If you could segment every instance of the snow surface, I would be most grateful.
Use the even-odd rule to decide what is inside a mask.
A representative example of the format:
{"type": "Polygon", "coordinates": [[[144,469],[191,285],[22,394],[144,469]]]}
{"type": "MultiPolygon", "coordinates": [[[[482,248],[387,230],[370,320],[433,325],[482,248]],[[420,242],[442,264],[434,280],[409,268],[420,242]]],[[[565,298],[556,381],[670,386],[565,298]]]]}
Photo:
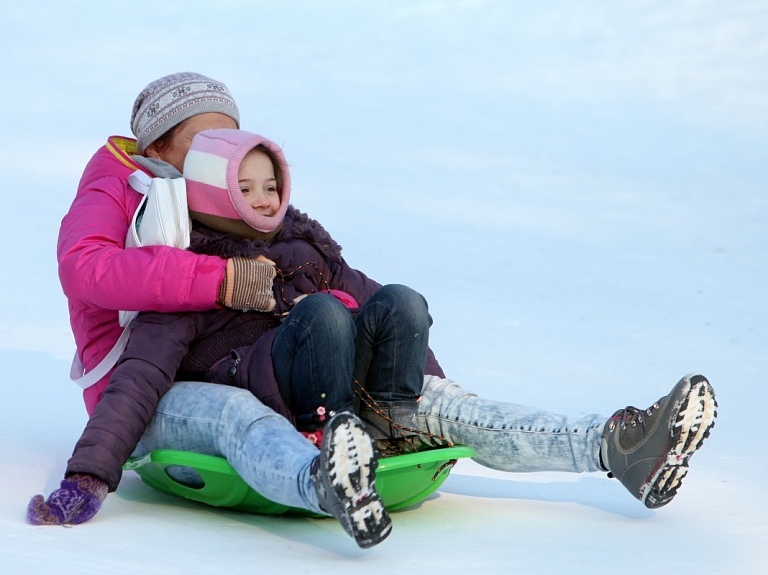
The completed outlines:
{"type": "Polygon", "coordinates": [[[768,8],[760,1],[527,2],[441,1],[220,2],[3,2],[0,12],[3,88],[0,92],[2,192],[0,235],[3,247],[0,354],[7,383],[0,389],[0,572],[7,573],[391,573],[400,570],[435,573],[768,573],[768,512],[765,420],[768,260],[768,137],[768,8]],[[126,134],[133,98],[146,83],[167,73],[192,69],[226,82],[240,103],[243,127],[278,140],[292,165],[295,204],[323,222],[345,249],[347,260],[381,282],[405,282],[427,295],[435,321],[431,344],[451,378],[483,395],[577,415],[652,403],[688,371],[704,372],[717,390],[721,413],[712,436],[694,459],[677,500],[664,509],[649,512],[604,474],[504,474],[463,461],[434,498],[394,515],[394,535],[375,549],[361,552],[333,521],[249,515],[200,506],[150,489],[129,473],[92,522],[73,528],[27,526],[23,517],[28,499],[55,488],[86,418],[78,390],[66,378],[74,344],[56,274],[55,240],[84,164],[110,134],[126,134]]]}

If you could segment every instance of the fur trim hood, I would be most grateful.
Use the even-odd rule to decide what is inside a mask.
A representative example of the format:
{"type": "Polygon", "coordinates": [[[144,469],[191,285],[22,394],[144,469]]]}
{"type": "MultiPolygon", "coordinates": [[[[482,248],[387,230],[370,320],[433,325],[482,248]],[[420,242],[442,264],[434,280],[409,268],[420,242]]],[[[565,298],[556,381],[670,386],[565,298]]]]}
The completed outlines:
{"type": "Polygon", "coordinates": [[[249,239],[230,234],[221,233],[205,226],[197,221],[193,221],[193,228],[189,250],[198,254],[219,256],[223,258],[240,257],[254,257],[261,255],[268,257],[269,248],[275,244],[295,239],[301,239],[316,247],[324,256],[337,263],[342,263],[341,247],[330,235],[320,223],[291,205],[287,209],[282,228],[272,237],[268,239],[259,238],[249,239]]]}

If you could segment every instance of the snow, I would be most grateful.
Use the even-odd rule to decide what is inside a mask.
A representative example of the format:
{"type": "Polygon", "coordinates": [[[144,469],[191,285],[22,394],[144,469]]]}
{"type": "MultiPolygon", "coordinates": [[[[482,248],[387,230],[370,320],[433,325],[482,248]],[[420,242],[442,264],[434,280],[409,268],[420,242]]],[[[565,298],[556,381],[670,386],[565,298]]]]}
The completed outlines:
{"type": "Polygon", "coordinates": [[[0,354],[7,384],[0,388],[0,569],[4,573],[230,573],[391,573],[397,567],[443,573],[589,573],[609,571],[761,574],[768,571],[768,462],[762,401],[767,370],[768,153],[768,7],[760,1],[514,2],[471,0],[310,3],[222,1],[5,3],[0,13],[3,80],[0,103],[3,186],[0,354]],[[427,296],[434,320],[430,343],[450,377],[482,395],[577,415],[651,404],[689,370],[707,374],[719,396],[719,420],[670,506],[650,512],[603,474],[505,474],[463,460],[434,498],[395,514],[393,535],[374,550],[360,551],[332,520],[260,516],[208,508],[154,491],[129,472],[92,522],[73,528],[31,527],[23,521],[28,498],[55,489],[86,417],[78,389],[66,378],[74,346],[56,273],[56,234],[87,159],[110,134],[127,134],[132,99],[145,84],[165,73],[195,70],[227,82],[239,101],[243,126],[281,143],[292,166],[294,203],[324,223],[343,246],[347,260],[381,282],[410,284],[427,296]]]}

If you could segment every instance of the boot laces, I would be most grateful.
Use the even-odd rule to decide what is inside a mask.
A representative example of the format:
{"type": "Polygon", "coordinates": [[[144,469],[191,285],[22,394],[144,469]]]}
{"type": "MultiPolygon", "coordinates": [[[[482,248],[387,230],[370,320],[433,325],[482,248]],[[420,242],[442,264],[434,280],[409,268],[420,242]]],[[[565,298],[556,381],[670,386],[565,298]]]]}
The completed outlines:
{"type": "Polygon", "coordinates": [[[623,430],[629,427],[636,427],[638,424],[643,425],[645,422],[645,417],[651,418],[654,412],[661,407],[658,401],[644,411],[633,406],[629,406],[619,411],[610,418],[609,423],[609,429],[611,433],[618,427],[623,430]]]}

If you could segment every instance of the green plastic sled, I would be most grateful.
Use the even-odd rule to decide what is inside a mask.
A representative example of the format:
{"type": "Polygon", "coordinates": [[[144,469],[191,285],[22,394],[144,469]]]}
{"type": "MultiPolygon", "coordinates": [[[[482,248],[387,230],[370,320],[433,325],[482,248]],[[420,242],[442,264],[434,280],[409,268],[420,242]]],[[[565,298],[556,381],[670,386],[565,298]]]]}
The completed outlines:
{"type": "MultiPolygon", "coordinates": [[[[315,515],[305,510],[286,506],[267,499],[248,486],[224,458],[217,457],[176,450],[157,450],[142,458],[131,460],[124,465],[124,469],[137,472],[145,484],[162,491],[213,506],[232,508],[243,511],[265,514],[281,514],[289,512],[307,515],[315,515]],[[175,465],[193,468],[199,473],[205,485],[199,489],[186,486],[176,481],[166,473],[166,467],[175,465]]],[[[422,500],[439,488],[448,476],[457,459],[476,455],[472,449],[460,446],[442,448],[380,459],[377,471],[377,489],[386,507],[390,510],[400,509],[414,504],[422,500]]]]}

